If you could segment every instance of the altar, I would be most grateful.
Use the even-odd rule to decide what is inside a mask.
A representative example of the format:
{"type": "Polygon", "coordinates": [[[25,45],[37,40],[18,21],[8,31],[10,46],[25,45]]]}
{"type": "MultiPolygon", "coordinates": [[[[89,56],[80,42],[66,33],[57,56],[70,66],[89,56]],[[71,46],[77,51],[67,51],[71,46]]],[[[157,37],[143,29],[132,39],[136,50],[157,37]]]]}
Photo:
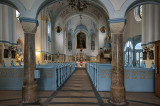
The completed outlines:
{"type": "Polygon", "coordinates": [[[75,67],[82,68],[86,68],[86,58],[85,54],[81,48],[79,54],[78,52],[76,56],[74,56],[75,58],[75,67]]]}
{"type": "Polygon", "coordinates": [[[86,62],[76,62],[76,67],[81,68],[86,68],[86,62]]]}

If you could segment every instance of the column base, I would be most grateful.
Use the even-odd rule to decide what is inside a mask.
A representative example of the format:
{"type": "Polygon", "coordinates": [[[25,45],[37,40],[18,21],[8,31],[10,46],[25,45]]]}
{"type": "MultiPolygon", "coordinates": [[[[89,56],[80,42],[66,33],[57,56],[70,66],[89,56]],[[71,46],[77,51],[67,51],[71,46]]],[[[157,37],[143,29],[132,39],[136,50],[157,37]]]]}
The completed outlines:
{"type": "Polygon", "coordinates": [[[38,101],[37,96],[37,85],[36,84],[34,85],[23,85],[22,90],[22,103],[34,103],[38,101]]]}
{"type": "Polygon", "coordinates": [[[111,104],[120,105],[126,105],[125,96],[125,88],[123,87],[111,87],[111,97],[110,102],[111,104]]]}

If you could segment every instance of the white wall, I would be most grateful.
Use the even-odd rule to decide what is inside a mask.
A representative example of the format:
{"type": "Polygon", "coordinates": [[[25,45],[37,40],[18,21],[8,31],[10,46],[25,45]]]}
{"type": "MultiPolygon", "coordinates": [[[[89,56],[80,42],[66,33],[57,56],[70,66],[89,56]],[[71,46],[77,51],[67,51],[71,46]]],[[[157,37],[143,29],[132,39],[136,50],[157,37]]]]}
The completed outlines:
{"type": "Polygon", "coordinates": [[[127,14],[126,19],[127,17],[127,22],[125,27],[124,36],[123,42],[124,40],[124,42],[129,38],[131,38],[138,35],[142,35],[142,20],[140,21],[136,21],[134,15],[134,9],[133,9],[127,14]]]}

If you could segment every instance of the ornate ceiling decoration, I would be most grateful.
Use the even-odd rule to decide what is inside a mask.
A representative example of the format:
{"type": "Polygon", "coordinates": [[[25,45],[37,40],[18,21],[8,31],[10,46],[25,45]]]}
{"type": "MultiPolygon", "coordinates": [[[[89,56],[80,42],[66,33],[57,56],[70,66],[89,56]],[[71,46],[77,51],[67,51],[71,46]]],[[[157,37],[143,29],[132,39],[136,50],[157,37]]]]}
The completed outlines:
{"type": "Polygon", "coordinates": [[[90,3],[85,0],[68,0],[69,6],[74,9],[77,9],[78,11],[82,11],[87,8],[90,4],[90,3]]]}

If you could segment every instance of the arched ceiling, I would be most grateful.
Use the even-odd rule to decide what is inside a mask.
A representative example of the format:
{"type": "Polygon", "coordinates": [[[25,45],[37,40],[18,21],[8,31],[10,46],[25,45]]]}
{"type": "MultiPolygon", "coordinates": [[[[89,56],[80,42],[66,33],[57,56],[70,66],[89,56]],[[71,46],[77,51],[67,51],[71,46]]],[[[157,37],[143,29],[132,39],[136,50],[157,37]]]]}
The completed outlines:
{"type": "Polygon", "coordinates": [[[75,10],[69,7],[68,2],[66,0],[62,0],[64,1],[56,2],[54,3],[49,5],[42,10],[45,10],[47,14],[48,12],[53,20],[54,17],[56,20],[57,16],[63,17],[67,17],[65,16],[69,17],[71,16],[76,13],[77,15],[77,13],[81,14],[86,13],[94,15],[94,17],[97,17],[95,18],[100,19],[100,16],[101,18],[103,14],[106,19],[107,20],[108,20],[108,16],[107,11],[104,11],[103,8],[97,5],[99,3],[94,3],[96,2],[92,3],[91,1],[89,7],[84,10],[83,12],[79,12],[78,10],[75,10]],[[69,14],[70,16],[68,16],[69,14]]]}
{"type": "MultiPolygon", "coordinates": [[[[92,6],[96,6],[100,9],[101,7],[101,10],[105,11],[105,13],[107,13],[110,19],[120,18],[124,18],[126,13],[127,10],[128,12],[128,9],[134,7],[134,5],[136,5],[140,3],[143,4],[152,2],[159,3],[159,0],[86,0],[92,3],[91,4],[92,6]]],[[[47,6],[51,4],[58,3],[56,2],[63,1],[67,1],[65,0],[0,0],[0,3],[4,3],[11,6],[15,8],[20,12],[22,17],[31,18],[36,20],[39,13],[39,12],[47,6]]]]}
{"type": "Polygon", "coordinates": [[[91,3],[86,9],[81,12],[78,12],[80,11],[74,9],[69,6],[67,1],[65,0],[62,1],[53,3],[45,7],[41,12],[41,14],[47,15],[49,16],[51,20],[52,26],[54,28],[59,25],[62,27],[66,27],[66,23],[67,25],[70,21],[70,26],[69,30],[75,30],[76,27],[81,24],[87,27],[88,31],[92,30],[96,30],[97,29],[93,28],[93,23],[97,25],[95,26],[106,26],[107,28],[107,21],[109,18],[107,12],[103,10],[104,9],[98,6],[100,5],[95,5],[98,3],[91,3]],[[82,23],[80,23],[80,14],[82,17],[82,23]],[[104,22],[99,22],[102,21],[104,22]]]}
{"type": "Polygon", "coordinates": [[[72,31],[72,34],[74,34],[78,31],[83,31],[87,33],[89,36],[89,34],[93,29],[93,31],[97,30],[97,27],[94,21],[95,20],[92,20],[89,16],[85,15],[75,15],[71,17],[70,17],[65,26],[67,27],[65,28],[69,31],[72,31]]]}

